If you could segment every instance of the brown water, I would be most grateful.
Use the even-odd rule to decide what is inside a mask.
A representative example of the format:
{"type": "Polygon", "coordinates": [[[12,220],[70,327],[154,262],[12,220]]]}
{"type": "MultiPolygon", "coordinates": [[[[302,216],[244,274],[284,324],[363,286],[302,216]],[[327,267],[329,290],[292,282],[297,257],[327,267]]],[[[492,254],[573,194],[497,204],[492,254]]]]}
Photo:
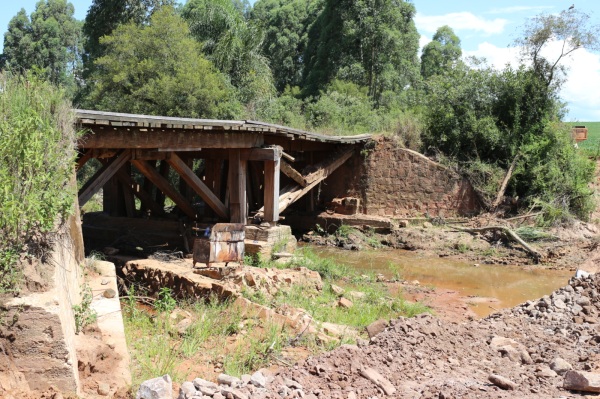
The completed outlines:
{"type": "Polygon", "coordinates": [[[481,316],[491,313],[494,309],[509,308],[529,300],[538,298],[566,285],[573,273],[569,271],[561,271],[517,266],[495,265],[480,265],[476,267],[472,263],[436,257],[420,257],[417,253],[403,250],[389,250],[349,251],[327,247],[311,247],[318,255],[329,257],[360,271],[365,271],[384,274],[388,279],[398,275],[400,279],[408,281],[418,280],[421,286],[430,286],[458,291],[462,296],[475,296],[471,304],[474,312],[481,316]]]}

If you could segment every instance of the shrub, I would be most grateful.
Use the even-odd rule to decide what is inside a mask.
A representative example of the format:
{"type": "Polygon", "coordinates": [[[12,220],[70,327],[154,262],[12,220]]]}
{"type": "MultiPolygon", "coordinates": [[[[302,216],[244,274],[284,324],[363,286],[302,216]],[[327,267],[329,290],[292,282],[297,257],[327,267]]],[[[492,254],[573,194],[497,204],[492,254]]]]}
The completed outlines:
{"type": "Polygon", "coordinates": [[[18,256],[34,238],[38,240],[53,229],[58,218],[63,218],[70,212],[73,202],[73,193],[68,183],[72,177],[76,135],[74,128],[74,121],[71,109],[62,90],[31,75],[16,76],[6,72],[0,74],[0,180],[0,292],[14,291],[18,282],[18,271],[15,267],[18,256]]]}

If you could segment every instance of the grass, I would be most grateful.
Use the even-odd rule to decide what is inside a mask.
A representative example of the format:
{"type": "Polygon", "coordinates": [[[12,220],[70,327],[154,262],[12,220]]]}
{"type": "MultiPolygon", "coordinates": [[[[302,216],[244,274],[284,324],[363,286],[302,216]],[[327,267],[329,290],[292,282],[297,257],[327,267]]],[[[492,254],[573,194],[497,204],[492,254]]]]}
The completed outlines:
{"type": "Polygon", "coordinates": [[[588,128],[588,139],[579,143],[578,142],[578,147],[587,153],[591,156],[598,157],[600,156],[600,122],[578,122],[576,123],[569,123],[569,125],[574,126],[584,126],[588,128]]]}
{"type": "MultiPolygon", "coordinates": [[[[351,342],[347,336],[339,341],[324,342],[309,334],[295,338],[296,332],[264,320],[243,317],[239,310],[228,302],[221,302],[215,296],[205,301],[188,302],[180,301],[175,303],[169,290],[162,290],[159,298],[153,301],[153,306],[140,305],[137,300],[145,295],[132,287],[129,292],[122,300],[126,336],[132,359],[133,388],[137,389],[141,381],[168,373],[176,381],[182,381],[187,378],[190,371],[186,364],[213,371],[213,367],[220,367],[223,372],[237,377],[269,365],[279,359],[283,350],[291,346],[301,346],[310,352],[316,353],[334,349],[338,345],[351,342]],[[177,324],[183,317],[189,317],[193,320],[185,331],[178,331],[177,324]],[[170,317],[177,314],[185,316],[170,317]]],[[[295,285],[280,291],[272,297],[246,287],[242,294],[255,302],[276,307],[285,305],[306,310],[315,320],[317,324],[324,322],[347,325],[360,329],[379,319],[389,319],[402,315],[410,317],[429,310],[424,304],[405,301],[399,297],[391,297],[384,283],[377,283],[374,274],[362,274],[329,258],[320,257],[308,248],[304,248],[286,266],[270,260],[253,260],[259,267],[294,267],[303,266],[320,273],[325,283],[322,290],[299,285],[295,285]],[[337,306],[338,297],[331,289],[332,284],[342,284],[347,291],[363,292],[363,298],[352,298],[353,306],[349,309],[337,306]]]]}

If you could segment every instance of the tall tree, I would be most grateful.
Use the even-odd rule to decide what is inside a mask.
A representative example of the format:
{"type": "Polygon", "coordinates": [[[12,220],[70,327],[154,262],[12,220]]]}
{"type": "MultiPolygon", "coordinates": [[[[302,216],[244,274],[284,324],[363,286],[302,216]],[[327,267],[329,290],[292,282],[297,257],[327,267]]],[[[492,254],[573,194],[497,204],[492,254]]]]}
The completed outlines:
{"type": "Polygon", "coordinates": [[[267,60],[262,54],[262,44],[264,35],[261,29],[254,24],[247,21],[231,0],[189,0],[183,8],[182,16],[188,21],[192,34],[202,46],[204,52],[213,63],[224,73],[230,77],[232,83],[238,90],[243,103],[252,105],[256,100],[271,95],[273,91],[272,76],[267,60]]]}
{"type": "Polygon", "coordinates": [[[86,74],[89,74],[94,60],[104,54],[104,47],[100,41],[101,37],[111,34],[116,27],[122,24],[130,22],[140,25],[148,23],[151,16],[156,10],[163,6],[167,5],[174,6],[177,0],[93,0],[85,19],[83,26],[83,33],[86,39],[84,48],[85,52],[83,58],[86,74]]]}
{"type": "Polygon", "coordinates": [[[545,80],[547,85],[551,85],[555,80],[563,76],[564,69],[561,62],[576,50],[583,48],[594,51],[600,50],[600,40],[598,36],[600,26],[592,25],[588,14],[572,7],[557,14],[541,14],[531,19],[525,26],[521,37],[515,40],[515,44],[521,47],[523,59],[531,62],[536,73],[545,80]],[[553,43],[557,43],[561,49],[557,52],[548,49],[553,43]]]}
{"type": "Polygon", "coordinates": [[[270,64],[273,73],[275,85],[279,92],[283,92],[286,87],[301,86],[304,67],[304,55],[308,41],[308,31],[323,8],[324,0],[259,0],[255,4],[251,14],[251,19],[262,26],[265,31],[265,39],[262,49],[270,64]]]}
{"type": "Polygon", "coordinates": [[[106,54],[96,60],[90,86],[93,89],[83,105],[91,108],[111,111],[186,117],[221,118],[235,118],[240,109],[233,97],[233,91],[226,79],[202,54],[201,47],[191,36],[186,22],[170,7],[164,7],[153,14],[148,24],[140,26],[133,22],[117,27],[111,35],[105,36],[99,41],[105,48],[106,54]]]}
{"type": "Polygon", "coordinates": [[[433,37],[433,40],[424,47],[421,57],[421,76],[426,79],[435,74],[441,73],[453,67],[460,59],[462,52],[460,44],[460,40],[449,26],[446,25],[439,28],[433,37]]]}
{"type": "Polygon", "coordinates": [[[325,7],[309,32],[309,42],[305,56],[307,64],[304,83],[306,95],[315,95],[333,79],[349,80],[361,86],[368,87],[368,95],[377,102],[385,91],[400,91],[419,80],[419,70],[417,53],[419,36],[413,20],[416,11],[413,4],[403,0],[325,0],[325,7]]]}
{"type": "Polygon", "coordinates": [[[81,23],[74,18],[74,6],[65,0],[41,0],[36,4],[36,8],[30,19],[23,8],[11,20],[7,31],[4,36],[4,55],[5,63],[16,69],[23,70],[38,69],[53,83],[70,86],[74,85],[74,76],[80,56],[81,30],[81,23]]]}

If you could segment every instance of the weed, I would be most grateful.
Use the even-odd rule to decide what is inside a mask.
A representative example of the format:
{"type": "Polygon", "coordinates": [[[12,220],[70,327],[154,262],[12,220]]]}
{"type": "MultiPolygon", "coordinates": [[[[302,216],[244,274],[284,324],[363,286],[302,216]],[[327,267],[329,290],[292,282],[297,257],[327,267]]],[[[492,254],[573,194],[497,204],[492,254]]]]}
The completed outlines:
{"type": "Polygon", "coordinates": [[[320,257],[308,248],[302,248],[300,252],[300,256],[295,257],[291,263],[291,267],[304,267],[317,272],[321,275],[321,277],[329,280],[333,280],[345,278],[350,274],[350,270],[348,266],[342,265],[337,263],[332,259],[320,257]]]}
{"type": "Polygon", "coordinates": [[[394,262],[389,262],[388,264],[388,268],[389,270],[392,274],[392,280],[398,282],[398,281],[402,281],[401,269],[399,265],[392,263],[394,262]]]}
{"type": "Polygon", "coordinates": [[[79,334],[86,326],[95,322],[97,318],[97,313],[91,307],[91,305],[93,298],[92,290],[88,284],[84,284],[82,291],[82,302],[78,305],[74,305],[73,308],[75,322],[76,334],[79,334]]]}
{"type": "Polygon", "coordinates": [[[177,305],[177,301],[173,297],[171,288],[166,287],[162,287],[159,291],[158,295],[158,299],[154,303],[154,309],[161,313],[166,312],[170,312],[175,309],[177,305]]]}
{"type": "Polygon", "coordinates": [[[454,244],[454,249],[458,251],[460,253],[465,253],[471,250],[471,248],[468,244],[461,242],[454,244]]]}

